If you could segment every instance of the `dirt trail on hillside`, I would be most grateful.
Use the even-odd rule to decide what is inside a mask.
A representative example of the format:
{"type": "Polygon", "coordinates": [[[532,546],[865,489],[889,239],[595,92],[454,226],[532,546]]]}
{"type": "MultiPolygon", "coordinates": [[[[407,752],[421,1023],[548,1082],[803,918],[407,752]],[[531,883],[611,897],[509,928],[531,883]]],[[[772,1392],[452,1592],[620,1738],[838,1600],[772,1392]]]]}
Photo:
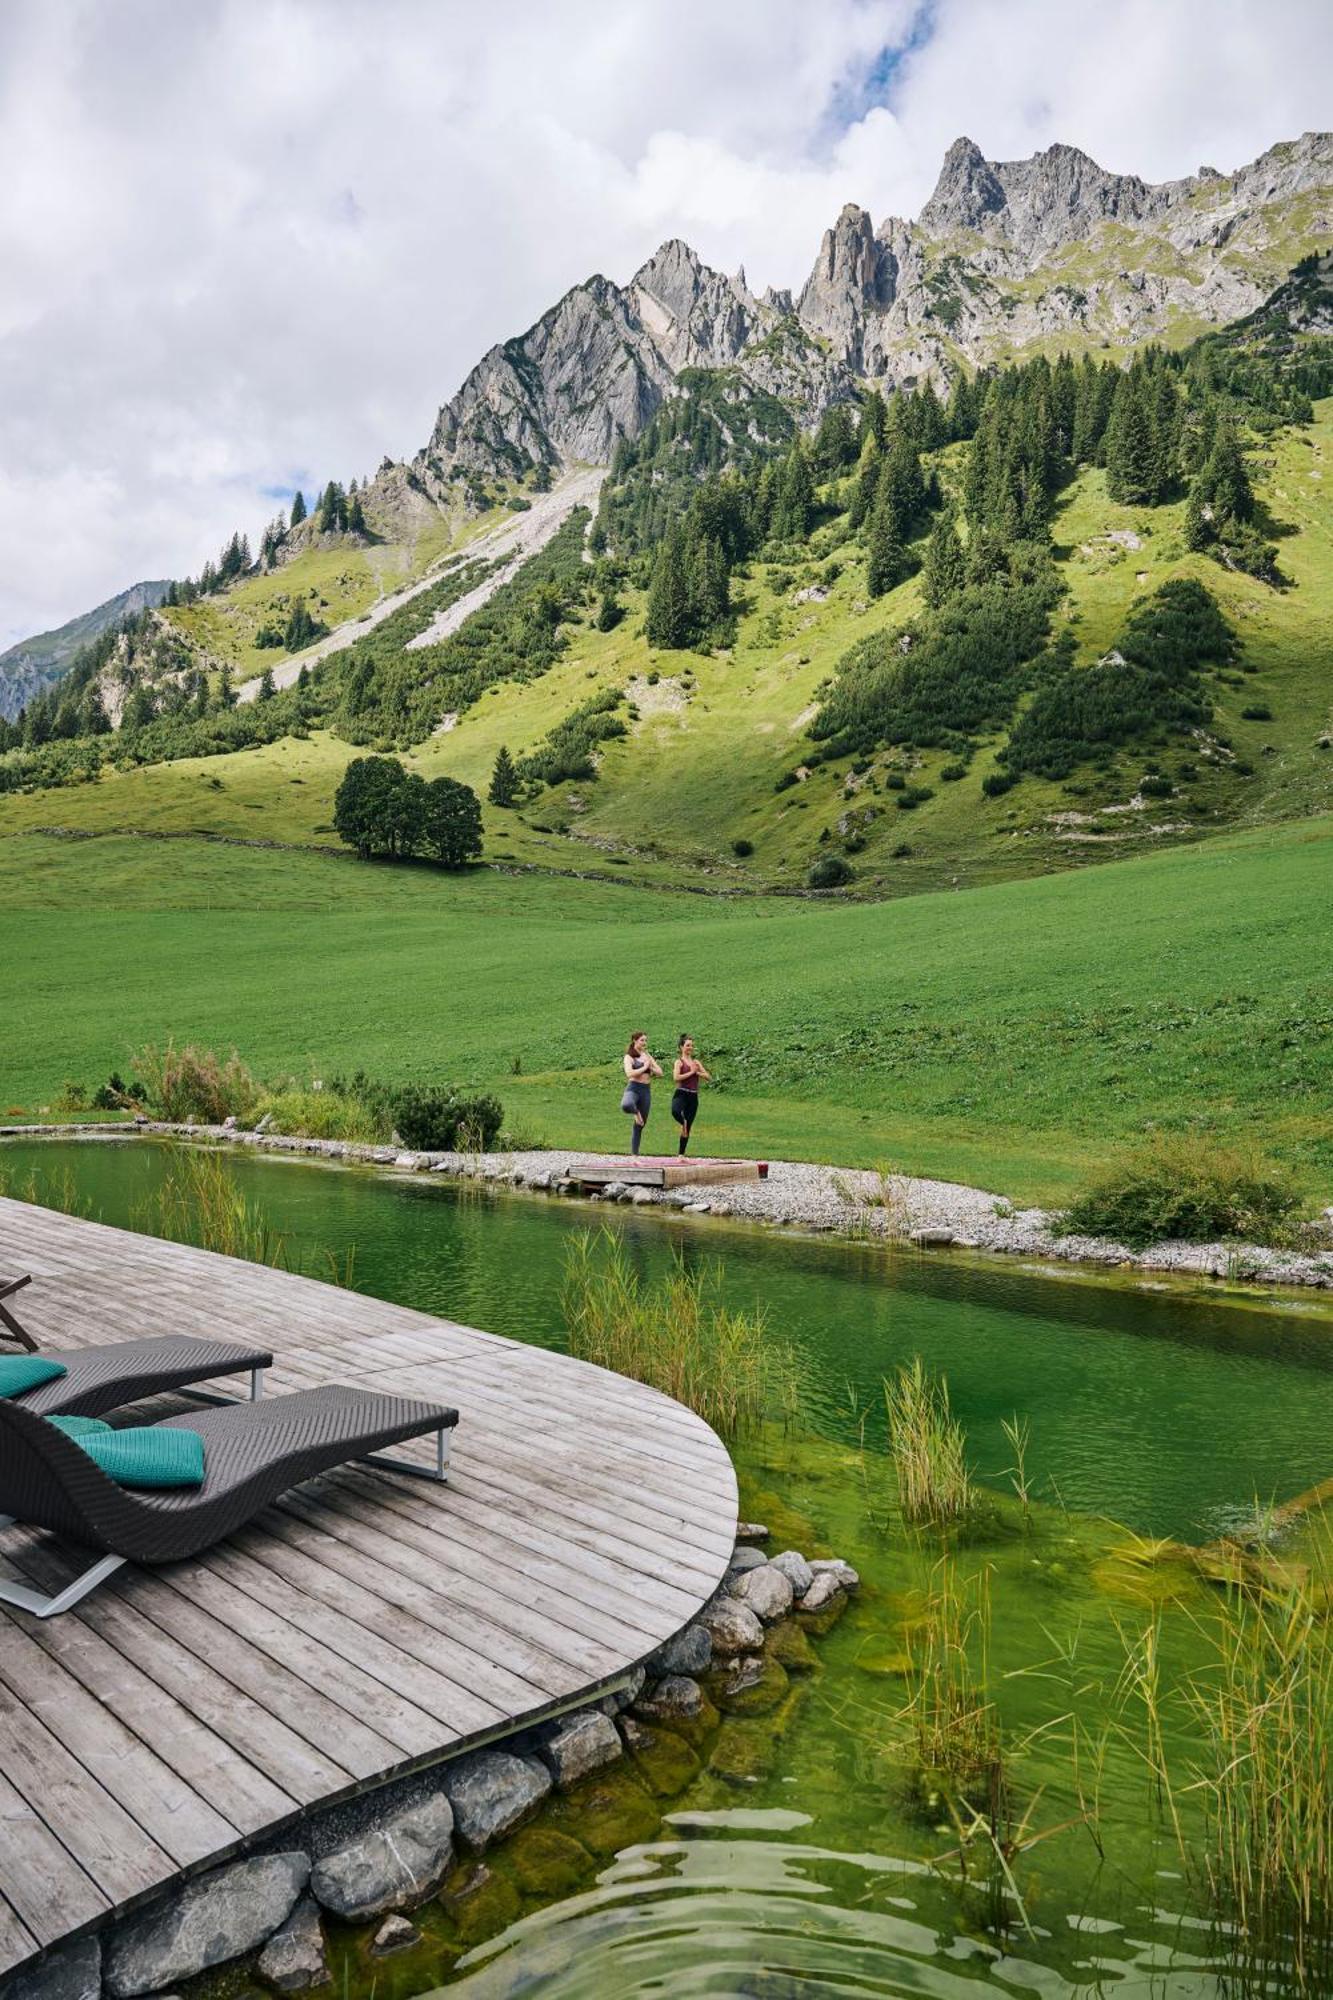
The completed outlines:
{"type": "MultiPolygon", "coordinates": [[[[413,648],[436,643],[458,628],[469,614],[480,608],[513,573],[516,567],[547,544],[574,509],[582,505],[595,509],[606,469],[594,468],[571,473],[544,495],[535,496],[529,509],[505,519],[437,563],[417,582],[382,597],[368,612],[341,625],[301,653],[284,659],[272,668],[274,684],[281,689],[294,683],[302,668],[346,648],[409,601],[433,586],[449,568],[475,560],[497,565],[478,586],[438,615],[422,634],[408,644],[413,648]]],[[[262,677],[256,676],[238,688],[238,701],[255,700],[262,677]]]]}

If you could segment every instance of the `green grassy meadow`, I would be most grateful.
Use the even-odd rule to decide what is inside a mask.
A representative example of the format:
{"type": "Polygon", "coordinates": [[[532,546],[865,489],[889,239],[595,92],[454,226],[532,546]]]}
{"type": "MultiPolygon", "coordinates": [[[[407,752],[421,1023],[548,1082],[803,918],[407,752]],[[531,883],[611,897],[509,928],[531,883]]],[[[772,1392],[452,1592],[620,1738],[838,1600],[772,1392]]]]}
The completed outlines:
{"type": "MultiPolygon", "coordinates": [[[[975,1182],[1018,1200],[1059,1200],[1116,1145],[1156,1128],[1251,1137],[1294,1165],[1312,1193],[1333,1199],[1333,923],[1333,817],[1158,852],[1093,870],[869,904],[707,897],[480,869],[458,879],[316,852],[277,852],[188,838],[0,838],[1,995],[6,1025],[0,1115],[50,1105],[66,1077],[94,1084],[144,1041],[172,1036],[239,1051],[265,1079],[366,1070],[400,1080],[446,1078],[495,1088],[518,1135],[554,1145],[621,1146],[619,1055],[631,1028],[647,1027],[660,1054],[688,1027],[717,1075],[699,1130],[707,1149],[894,1167],[975,1182]]],[[[653,1136],[675,1135],[660,1101],[653,1136]]]]}

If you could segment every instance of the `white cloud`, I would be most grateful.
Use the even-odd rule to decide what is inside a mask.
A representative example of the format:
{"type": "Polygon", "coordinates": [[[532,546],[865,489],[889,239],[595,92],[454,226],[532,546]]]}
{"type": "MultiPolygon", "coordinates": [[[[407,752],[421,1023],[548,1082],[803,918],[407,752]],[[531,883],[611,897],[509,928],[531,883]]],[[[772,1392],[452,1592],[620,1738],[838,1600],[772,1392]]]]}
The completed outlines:
{"type": "Polygon", "coordinates": [[[141,576],[193,571],[235,525],[255,531],[272,508],[266,489],[364,471],[423,442],[439,405],[489,344],[525,327],[567,287],[597,268],[623,281],[665,236],[681,234],[724,270],[743,262],[753,283],[799,284],[843,201],[911,215],[929,193],[947,142],[966,131],[992,156],[1018,157],[1058,137],[1082,145],[1109,166],[1157,178],[1241,161],[1324,117],[1333,21],[1311,0],[951,0],[707,0],[518,0],[503,8],[465,0],[133,0],[12,0],[0,13],[0,269],[0,643],[61,620],[141,576]]]}

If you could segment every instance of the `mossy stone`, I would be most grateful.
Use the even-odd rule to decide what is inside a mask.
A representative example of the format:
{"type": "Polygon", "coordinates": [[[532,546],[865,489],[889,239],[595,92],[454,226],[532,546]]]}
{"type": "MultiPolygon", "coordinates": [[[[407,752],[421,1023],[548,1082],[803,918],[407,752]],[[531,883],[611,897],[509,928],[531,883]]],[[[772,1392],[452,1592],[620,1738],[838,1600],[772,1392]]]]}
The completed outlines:
{"type": "Polygon", "coordinates": [[[844,1613],[849,1600],[845,1592],[839,1591],[826,1605],[816,1611],[805,1611],[798,1604],[796,1614],[801,1626],[806,1632],[821,1636],[828,1632],[844,1613]]]}
{"type": "Polygon", "coordinates": [[[636,1722],[628,1743],[629,1752],[637,1773],[649,1790],[658,1798],[672,1797],[684,1789],[697,1775],[701,1767],[700,1760],[692,1746],[678,1733],[655,1724],[636,1722]]]}
{"type": "Polygon", "coordinates": [[[652,1838],[659,1830],[662,1816],[656,1802],[636,1776],[623,1766],[597,1773],[565,1795],[552,1810],[551,1821],[580,1842],[597,1857],[608,1857],[625,1847],[652,1838]]]}
{"type": "Polygon", "coordinates": [[[776,1734],[767,1719],[728,1718],[723,1724],[713,1745],[709,1768],[717,1776],[733,1784],[744,1785],[755,1783],[767,1773],[773,1763],[777,1746],[776,1734]]]}
{"type": "Polygon", "coordinates": [[[516,1832],[505,1848],[505,1859],[523,1891],[529,1895],[545,1899],[570,1893],[586,1881],[593,1868],[592,1858],[584,1847],[567,1833],[542,1825],[529,1825],[516,1832]]]}
{"type": "Polygon", "coordinates": [[[727,1716],[756,1716],[767,1715],[780,1706],[790,1692],[790,1682],[786,1670],[775,1660],[765,1657],[759,1681],[732,1694],[725,1691],[725,1685],[719,1687],[717,1694],[718,1705],[727,1716]]]}
{"type": "Polygon", "coordinates": [[[457,1870],[438,1898],[454,1925],[459,1941],[469,1947],[495,1936],[520,1914],[521,1900],[513,1880],[485,1863],[475,1862],[466,1865],[460,1882],[457,1870]]]}
{"type": "Polygon", "coordinates": [[[792,1618],[787,1618],[772,1626],[766,1634],[765,1649],[768,1657],[782,1666],[788,1674],[803,1674],[811,1671],[817,1666],[817,1658],[805,1630],[792,1618]]]}

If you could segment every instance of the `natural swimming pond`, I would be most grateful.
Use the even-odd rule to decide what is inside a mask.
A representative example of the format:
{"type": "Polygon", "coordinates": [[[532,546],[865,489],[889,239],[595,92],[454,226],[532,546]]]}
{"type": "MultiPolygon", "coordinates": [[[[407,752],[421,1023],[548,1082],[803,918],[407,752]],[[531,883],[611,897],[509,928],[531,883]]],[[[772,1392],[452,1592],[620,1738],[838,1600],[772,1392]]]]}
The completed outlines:
{"type": "MultiPolygon", "coordinates": [[[[1207,1994],[1224,1988],[1198,1898],[1155,1793],[1127,1671],[1146,1632],[1157,1631],[1166,1682],[1209,1652],[1207,1587],[1149,1536],[1206,1544],[1233,1523],[1326,1477],[1333,1424],[1333,1318],[1316,1301],[1243,1299],[765,1234],[628,1210],[459,1192],[442,1182],[238,1156],[231,1169],[286,1240],[290,1262],[316,1276],[356,1245],[355,1282],[364,1290],[531,1342],[559,1343],[562,1264],[572,1232],[611,1226],[648,1277],[668,1271],[673,1254],[719,1262],[730,1302],[765,1306],[772,1328],[800,1349],[806,1377],[800,1425],[739,1450],[745,1510],[771,1521],[781,1546],[819,1544],[856,1562],[865,1580],[860,1602],[818,1645],[820,1668],[791,1709],[731,1730],[727,1768],[703,1770],[652,1837],[630,1826],[573,1893],[521,1906],[496,1861],[495,1934],[470,1939],[449,1991],[570,1994],[1023,1993],[1207,1994]],[[979,1474],[1003,1491],[1013,1456],[1000,1424],[1014,1412],[1031,1424],[1028,1481],[1042,1500],[1025,1525],[1011,1501],[956,1552],[965,1579],[987,1578],[991,1609],[989,1686],[1014,1749],[1013,1871],[1026,1922],[1006,1893],[1007,1930],[996,1933],[994,1895],[929,1870],[952,1845],[939,1804],[914,1796],[902,1752],[905,1653],[932,1586],[934,1552],[889,1527],[881,1381],[914,1353],[947,1378],[979,1474]]],[[[12,1185],[69,1174],[88,1213],[130,1227],[170,1163],[153,1145],[42,1142],[4,1147],[0,1167],[12,1185]]],[[[419,1969],[389,1961],[370,1970],[348,1959],[349,1991],[395,2000],[424,1990],[419,1969]]],[[[1167,1716],[1185,1815],[1194,1733],[1184,1711],[1167,1716]]]]}

